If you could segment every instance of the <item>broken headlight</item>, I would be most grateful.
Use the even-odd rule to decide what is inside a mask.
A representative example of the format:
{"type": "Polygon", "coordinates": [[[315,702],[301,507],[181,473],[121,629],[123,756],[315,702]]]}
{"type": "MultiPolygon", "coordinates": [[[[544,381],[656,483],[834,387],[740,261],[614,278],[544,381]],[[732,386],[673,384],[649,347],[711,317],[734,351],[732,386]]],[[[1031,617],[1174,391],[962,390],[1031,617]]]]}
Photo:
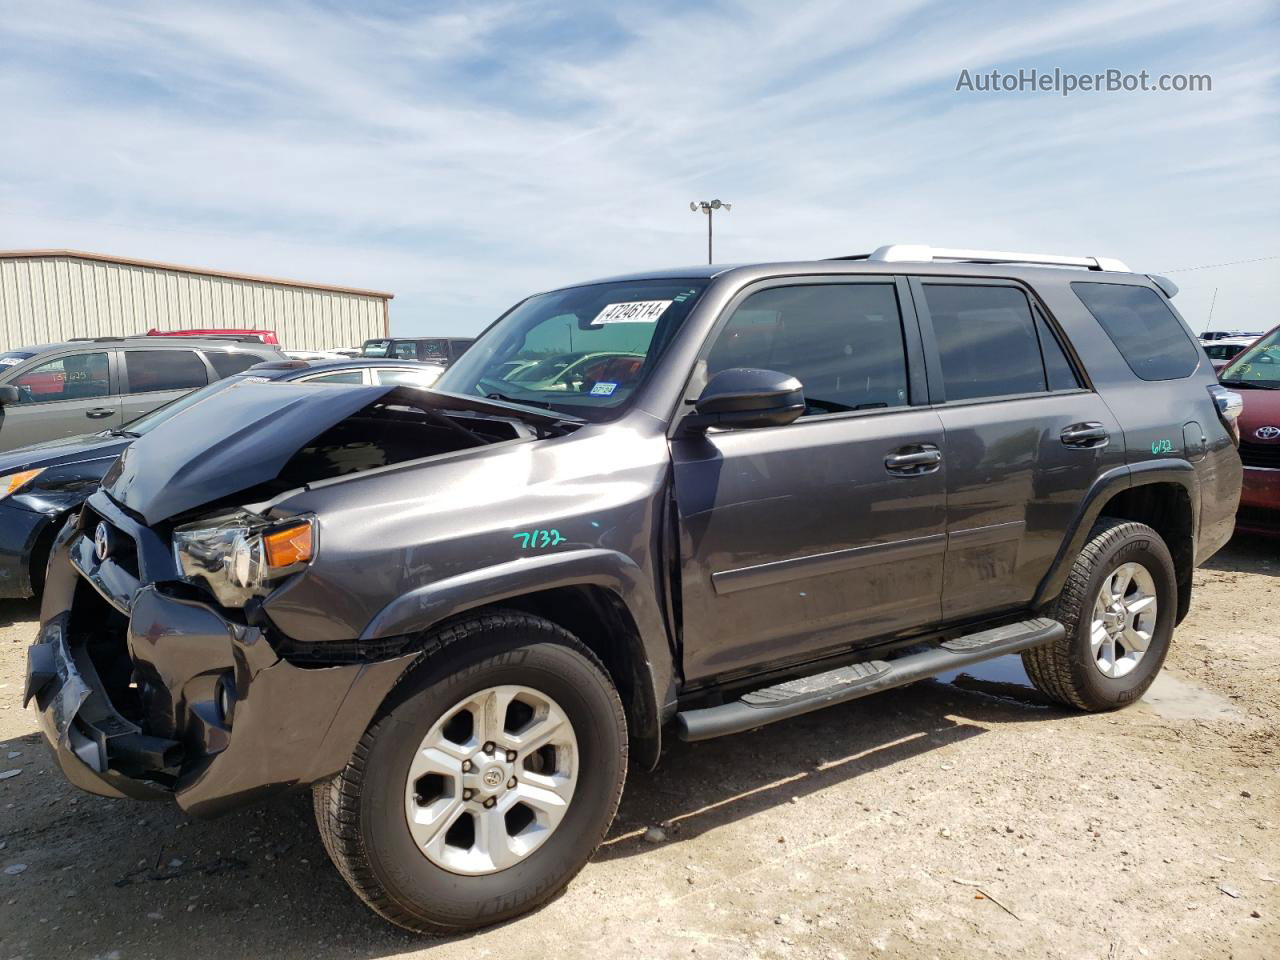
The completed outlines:
{"type": "Polygon", "coordinates": [[[315,518],[306,517],[275,522],[245,511],[233,514],[196,521],[176,528],[173,534],[174,557],[184,579],[205,582],[223,606],[240,607],[252,597],[266,594],[276,580],[303,569],[315,555],[315,518]]]}

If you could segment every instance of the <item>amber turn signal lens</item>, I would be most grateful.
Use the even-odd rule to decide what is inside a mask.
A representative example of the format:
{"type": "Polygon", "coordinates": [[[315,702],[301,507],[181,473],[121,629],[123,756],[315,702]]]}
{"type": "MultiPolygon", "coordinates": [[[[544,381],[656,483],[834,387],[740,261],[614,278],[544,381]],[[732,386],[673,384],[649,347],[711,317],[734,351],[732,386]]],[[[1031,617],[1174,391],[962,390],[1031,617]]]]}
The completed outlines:
{"type": "Polygon", "coordinates": [[[312,524],[308,522],[273,531],[264,535],[263,538],[268,566],[274,569],[284,568],[309,561],[313,554],[312,524]]]}
{"type": "Polygon", "coordinates": [[[0,479],[4,486],[0,492],[0,496],[6,496],[15,492],[43,472],[43,467],[14,473],[0,479]]]}

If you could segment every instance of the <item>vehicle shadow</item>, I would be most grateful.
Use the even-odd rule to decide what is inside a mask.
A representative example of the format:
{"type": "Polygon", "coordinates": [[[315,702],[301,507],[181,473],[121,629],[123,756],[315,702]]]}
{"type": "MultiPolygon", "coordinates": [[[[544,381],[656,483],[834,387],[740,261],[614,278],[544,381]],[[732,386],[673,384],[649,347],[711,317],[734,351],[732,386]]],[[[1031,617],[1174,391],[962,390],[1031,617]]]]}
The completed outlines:
{"type": "Polygon", "coordinates": [[[0,600],[0,628],[8,627],[18,623],[34,621],[39,618],[40,600],[35,598],[20,600],[0,600]]]}
{"type": "MultiPolygon", "coordinates": [[[[192,821],[172,805],[107,799],[82,794],[66,782],[39,735],[29,734],[0,742],[0,770],[21,766],[22,773],[0,784],[0,955],[55,955],[71,929],[86,956],[108,952],[288,957],[332,956],[354,960],[407,953],[451,942],[411,936],[383,923],[358,901],[331,866],[312,822],[309,795],[297,794],[213,821],[192,821]],[[25,868],[14,876],[1,871],[17,863],[25,868]]],[[[657,771],[630,770],[623,806],[596,861],[652,854],[713,829],[826,788],[983,735],[986,725],[1054,720],[1059,710],[931,680],[736,736],[699,744],[669,742],[657,771]],[[647,825],[665,824],[667,843],[657,847],[641,839],[647,825]]]]}
{"type": "Polygon", "coordinates": [[[1237,532],[1222,549],[1202,565],[1202,569],[1215,571],[1252,573],[1275,577],[1280,576],[1280,537],[1271,537],[1261,534],[1237,532]]]}

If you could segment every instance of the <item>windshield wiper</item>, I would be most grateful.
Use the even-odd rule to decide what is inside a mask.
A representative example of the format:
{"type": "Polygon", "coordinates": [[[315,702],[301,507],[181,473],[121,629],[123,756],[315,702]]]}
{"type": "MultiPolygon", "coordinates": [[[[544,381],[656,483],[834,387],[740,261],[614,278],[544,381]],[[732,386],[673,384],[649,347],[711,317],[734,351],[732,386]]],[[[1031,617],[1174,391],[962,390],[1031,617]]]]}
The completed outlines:
{"type": "Polygon", "coordinates": [[[1258,381],[1233,380],[1220,380],[1219,382],[1224,385],[1236,388],[1252,389],[1273,390],[1280,389],[1280,383],[1274,384],[1270,384],[1258,381]]]}
{"type": "Polygon", "coordinates": [[[555,411],[551,404],[546,402],[533,400],[518,399],[501,393],[496,391],[490,391],[485,394],[487,399],[496,400],[507,402],[512,404],[538,408],[555,411]]]}
{"type": "Polygon", "coordinates": [[[133,439],[141,438],[141,434],[127,430],[118,428],[107,431],[109,436],[118,437],[123,437],[133,439]]]}

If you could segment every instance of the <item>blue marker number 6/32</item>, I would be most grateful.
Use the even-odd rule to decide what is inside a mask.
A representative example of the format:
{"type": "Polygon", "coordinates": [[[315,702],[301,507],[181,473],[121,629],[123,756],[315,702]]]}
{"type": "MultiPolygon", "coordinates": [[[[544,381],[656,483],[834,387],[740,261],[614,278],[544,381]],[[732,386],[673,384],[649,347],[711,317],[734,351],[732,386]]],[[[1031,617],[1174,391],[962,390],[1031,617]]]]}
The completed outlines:
{"type": "Polygon", "coordinates": [[[1162,439],[1151,442],[1151,451],[1153,455],[1167,454],[1173,452],[1173,447],[1172,442],[1168,439],[1162,439]]]}

